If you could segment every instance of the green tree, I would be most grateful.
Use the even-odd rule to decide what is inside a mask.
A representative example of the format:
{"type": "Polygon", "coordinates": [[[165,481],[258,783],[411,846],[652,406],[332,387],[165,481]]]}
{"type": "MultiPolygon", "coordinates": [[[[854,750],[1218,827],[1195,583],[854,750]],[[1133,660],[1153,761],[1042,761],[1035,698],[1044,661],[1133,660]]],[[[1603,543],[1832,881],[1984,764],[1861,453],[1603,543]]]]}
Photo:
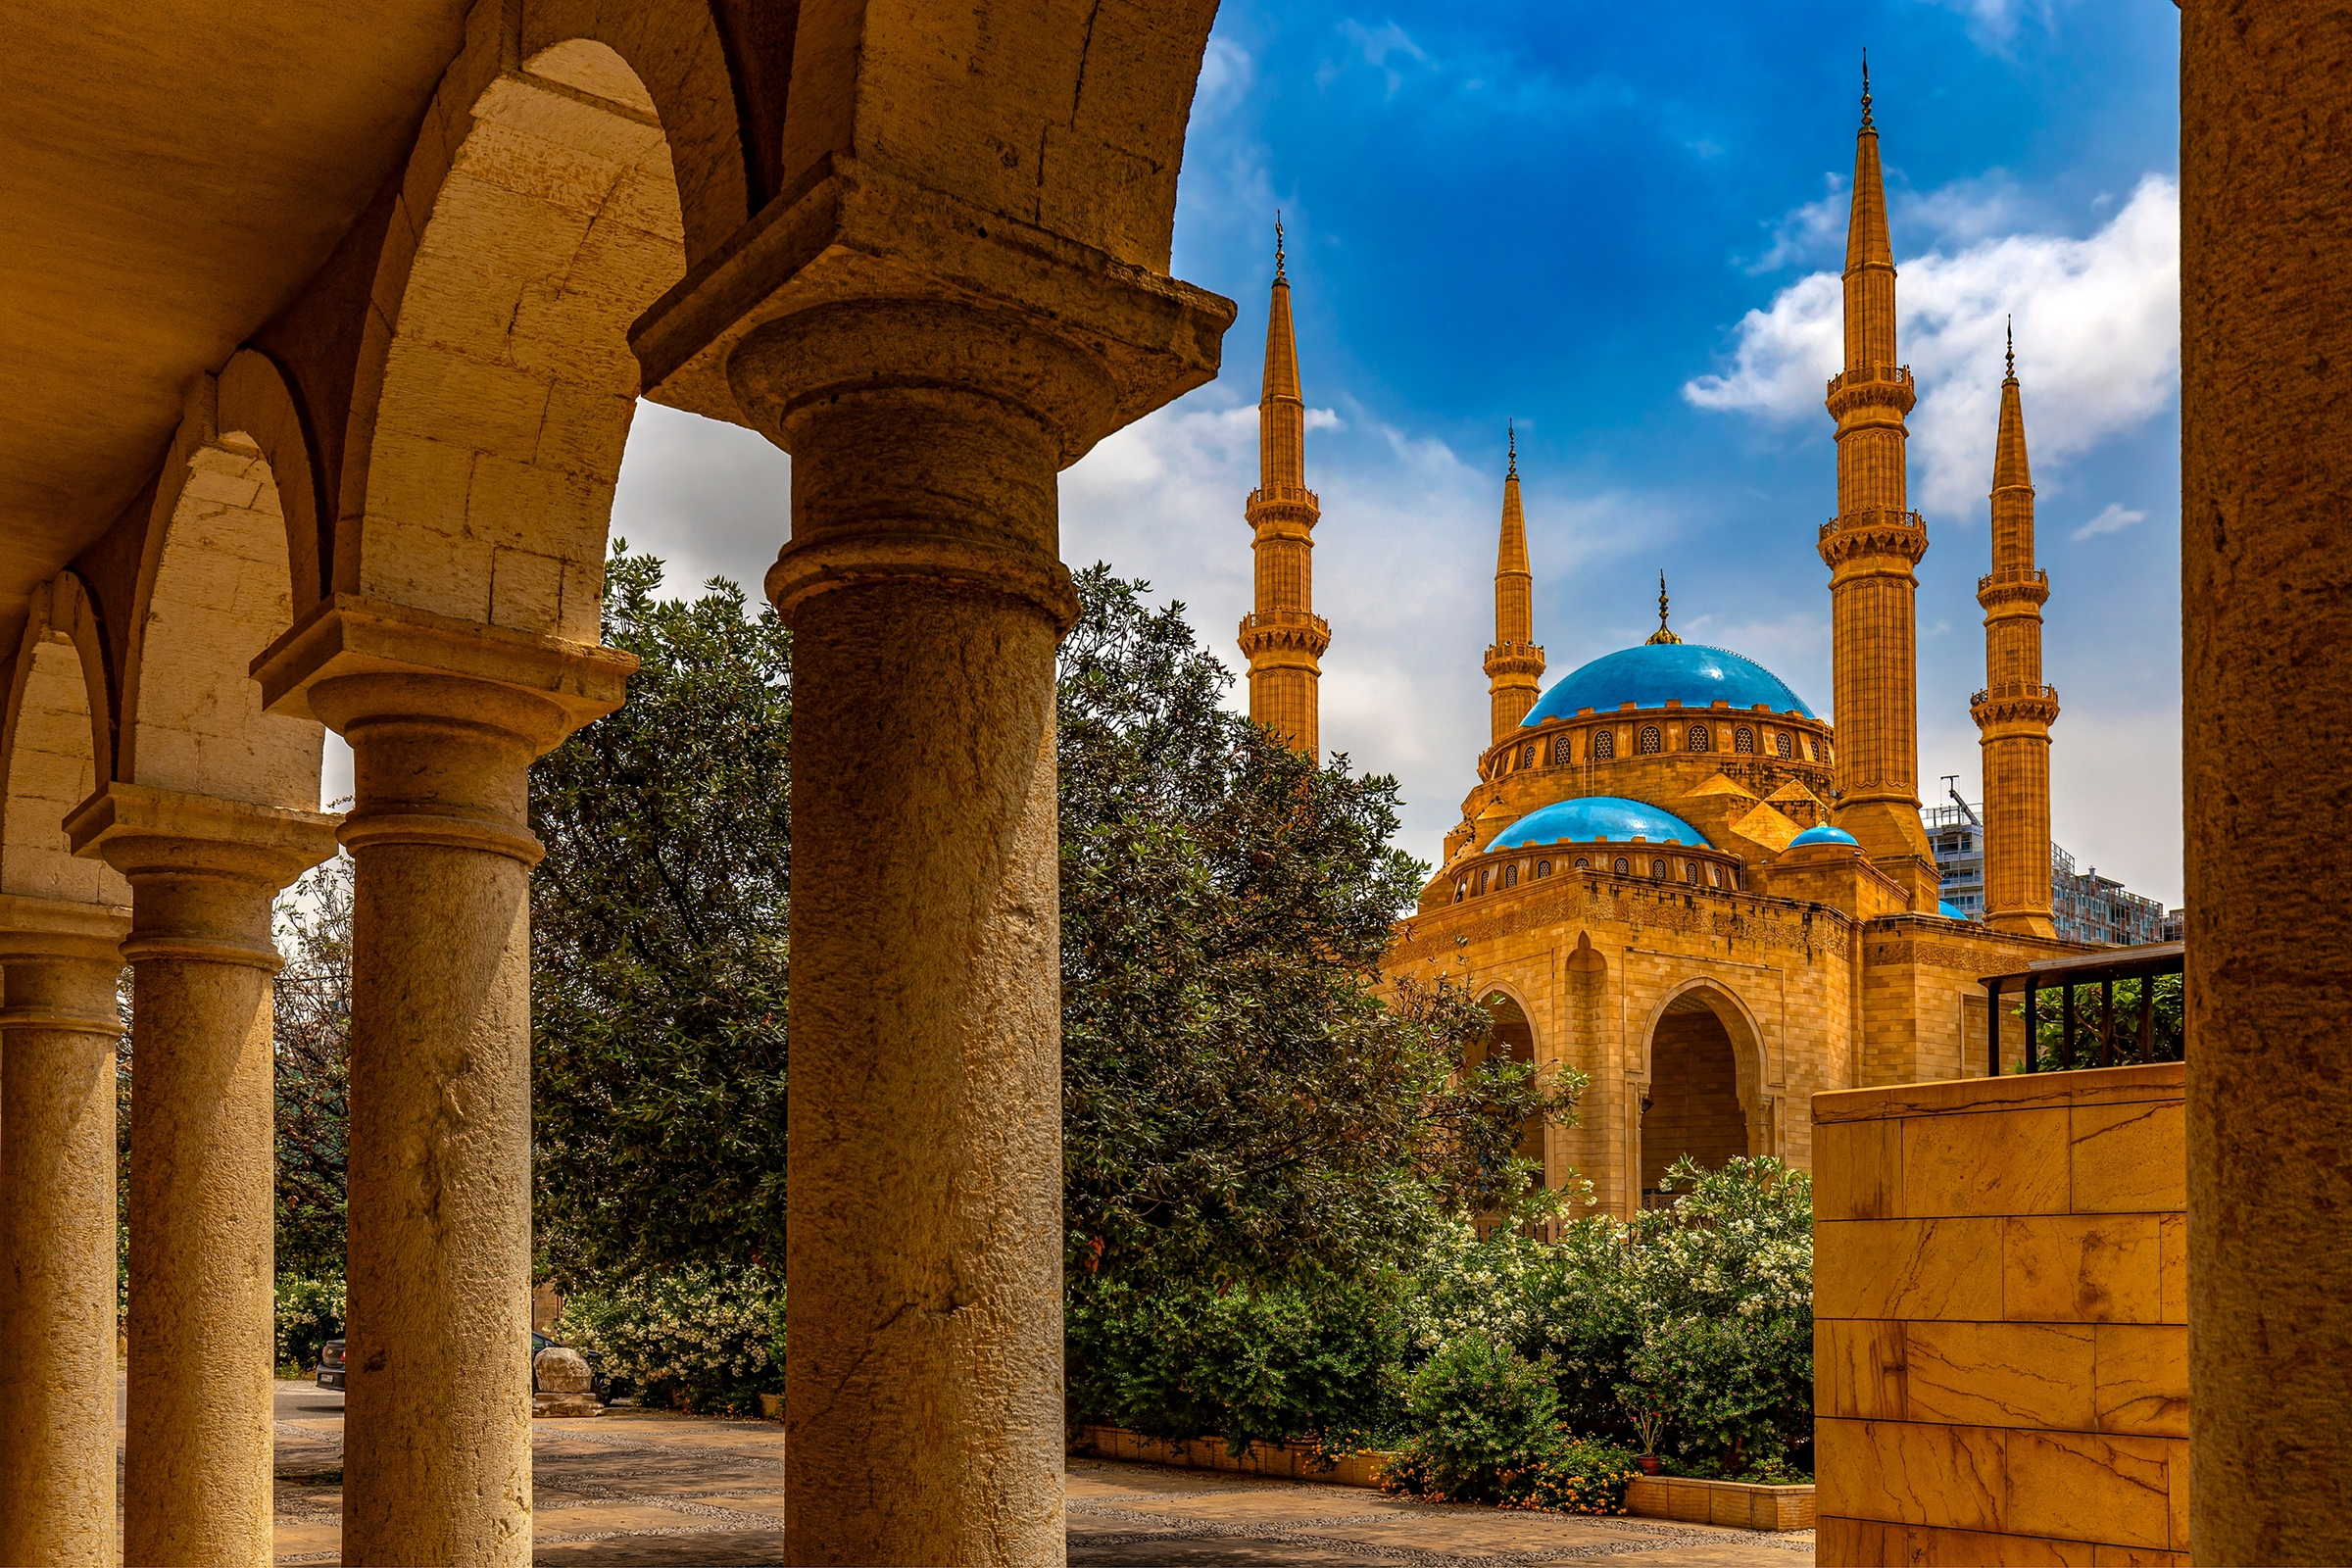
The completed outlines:
{"type": "Polygon", "coordinates": [[[285,961],[274,982],[273,1050],[274,1054],[276,1262],[278,1273],[309,1279],[340,1279],[345,1269],[351,974],[352,861],[341,854],[308,873],[277,908],[278,944],[285,961]]]}
{"type": "Polygon", "coordinates": [[[531,825],[548,849],[533,877],[534,1123],[537,1223],[548,1265],[561,1278],[781,1258],[784,1227],[791,640],[772,609],[749,615],[741,589],[715,579],[693,601],[660,600],[662,563],[616,542],[607,571],[603,640],[641,658],[625,707],[580,730],[532,768],[531,825]]]}
{"type": "Polygon", "coordinates": [[[1067,1250],[1073,1272],[1168,1282],[1367,1276],[1409,1256],[1438,1213],[1504,1209],[1527,1193],[1532,1165],[1514,1154],[1525,1118],[1567,1115],[1583,1080],[1485,1056],[1488,1015],[1458,987],[1384,986],[1380,966],[1394,917],[1417,896],[1427,868],[1390,846],[1397,825],[1395,779],[1354,775],[1343,755],[1322,765],[1219,704],[1233,677],[1195,643],[1179,605],[1150,609],[1142,583],[1118,580],[1100,564],[1076,578],[1084,614],[1059,654],[1059,752],[1067,1250]]]}

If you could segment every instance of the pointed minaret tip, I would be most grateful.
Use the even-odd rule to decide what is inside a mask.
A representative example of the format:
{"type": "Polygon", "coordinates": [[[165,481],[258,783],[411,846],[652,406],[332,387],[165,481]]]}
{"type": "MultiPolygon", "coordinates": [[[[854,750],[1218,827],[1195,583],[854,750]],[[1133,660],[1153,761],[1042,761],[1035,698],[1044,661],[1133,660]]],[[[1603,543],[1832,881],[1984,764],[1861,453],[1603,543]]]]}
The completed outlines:
{"type": "Polygon", "coordinates": [[[1280,211],[1278,208],[1276,223],[1276,262],[1277,268],[1275,281],[1287,283],[1285,245],[1285,232],[1280,211]]]}
{"type": "Polygon", "coordinates": [[[1515,437],[1515,422],[1506,418],[1506,436],[1508,443],[1508,467],[1505,479],[1517,479],[1515,437]]]}
{"type": "Polygon", "coordinates": [[[2005,347],[2006,382],[2015,383],[2013,315],[2005,319],[2005,347]]]}
{"type": "Polygon", "coordinates": [[[1864,127],[1873,126],[1872,112],[1872,96],[1870,90],[1867,46],[1862,49],[1862,91],[1861,98],[1862,118],[1861,122],[1864,127]]]}
{"type": "Polygon", "coordinates": [[[1683,641],[1669,626],[1669,601],[1665,575],[1662,569],[1659,575],[1660,590],[1658,598],[1660,627],[1646,640],[1648,645],[1679,644],[1683,641]]]}

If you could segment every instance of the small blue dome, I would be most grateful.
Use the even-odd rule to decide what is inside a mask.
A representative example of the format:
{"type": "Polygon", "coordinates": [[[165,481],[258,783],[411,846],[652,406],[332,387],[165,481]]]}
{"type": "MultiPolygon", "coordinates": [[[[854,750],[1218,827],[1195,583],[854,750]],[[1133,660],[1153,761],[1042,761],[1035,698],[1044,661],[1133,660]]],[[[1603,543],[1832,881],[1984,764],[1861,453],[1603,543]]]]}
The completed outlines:
{"type": "Polygon", "coordinates": [[[1564,842],[1629,841],[1638,836],[1651,843],[1674,843],[1708,848],[1707,841],[1690,825],[1671,813],[1639,801],[1610,797],[1586,797],[1554,803],[1518,819],[1495,836],[1488,848],[1494,850],[1564,842]]]}
{"type": "Polygon", "coordinates": [[[1966,911],[1947,902],[1939,901],[1938,909],[1942,916],[1949,919],[1964,921],[1969,918],[1966,911]]]}
{"type": "Polygon", "coordinates": [[[1841,845],[1858,847],[1858,841],[1853,835],[1832,825],[1822,824],[1799,833],[1788,844],[1788,849],[1791,850],[1818,845],[1841,845]]]}
{"type": "Polygon", "coordinates": [[[1521,722],[1533,726],[1550,719],[1572,717],[1585,707],[1606,714],[1628,702],[1645,710],[1675,699],[1689,709],[1704,710],[1720,699],[1736,710],[1751,710],[1760,703],[1773,713],[1795,712],[1810,719],[1814,713],[1778,676],[1748,659],[1724,650],[1690,643],[1646,644],[1619,651],[1590,662],[1552,684],[1521,722]]]}

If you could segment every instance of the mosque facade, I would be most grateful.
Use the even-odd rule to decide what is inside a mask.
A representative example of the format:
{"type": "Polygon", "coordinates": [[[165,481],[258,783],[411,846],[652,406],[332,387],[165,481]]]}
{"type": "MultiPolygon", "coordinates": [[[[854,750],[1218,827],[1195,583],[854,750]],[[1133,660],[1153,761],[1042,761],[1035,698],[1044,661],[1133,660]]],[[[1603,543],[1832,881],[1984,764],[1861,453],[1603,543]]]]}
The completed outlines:
{"type": "MultiPolygon", "coordinates": [[[[2049,746],[2059,705],[2039,657],[2048,575],[2034,564],[2033,498],[2019,382],[2012,362],[1990,444],[1991,562],[1978,591],[1986,623],[1986,683],[1971,702],[1984,746],[1984,918],[1940,902],[1938,865],[1922,823],[1916,687],[1916,564],[1929,546],[1927,523],[1907,503],[1906,419],[1917,393],[1896,352],[1895,281],[1877,141],[1865,85],[1844,274],[1844,358],[1825,396],[1837,428],[1838,511],[1813,541],[1830,574],[1835,725],[1754,660],[1675,634],[1662,580],[1657,632],[1544,686],[1515,443],[1504,487],[1488,678],[1493,730],[1439,868],[1394,935],[1388,976],[1472,986],[1494,1017],[1494,1049],[1591,1077],[1576,1125],[1530,1129],[1548,1185],[1587,1180],[1603,1210],[1628,1215],[1658,1200],[1659,1177],[1686,1152],[1707,1167],[1745,1153],[1812,1165],[1809,1098],[1818,1091],[1984,1075],[1987,1070],[1984,977],[2082,948],[2058,938],[2051,920],[2049,746]]],[[[1256,612],[1242,624],[1253,714],[1303,748],[1316,746],[1313,679],[1330,628],[1311,612],[1308,533],[1318,513],[1303,480],[1302,413],[1286,277],[1273,287],[1261,429],[1262,487],[1249,503],[1256,537],[1256,612]]]]}

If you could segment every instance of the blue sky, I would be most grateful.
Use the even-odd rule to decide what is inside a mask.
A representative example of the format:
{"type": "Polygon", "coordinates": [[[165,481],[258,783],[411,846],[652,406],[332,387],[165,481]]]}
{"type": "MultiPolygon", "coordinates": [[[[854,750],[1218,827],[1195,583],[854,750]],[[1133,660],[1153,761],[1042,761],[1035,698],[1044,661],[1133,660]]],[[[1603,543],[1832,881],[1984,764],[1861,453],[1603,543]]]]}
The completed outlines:
{"type": "MultiPolygon", "coordinates": [[[[1389,6],[1227,0],[1209,47],[1187,147],[1173,270],[1241,304],[1220,380],[1111,439],[1063,476],[1063,554],[1073,564],[1102,560],[1187,604],[1204,642],[1227,658],[1250,586],[1243,498],[1255,479],[1254,416],[1275,207],[1289,225],[1313,484],[1322,494],[1315,604],[1335,626],[1323,686],[1324,743],[1403,782],[1407,849],[1434,859],[1487,736],[1484,675],[1506,416],[1516,419],[1548,678],[1647,634],[1663,567],[1682,634],[1762,660],[1825,713],[1830,708],[1827,576],[1810,540],[1834,508],[1834,449],[1820,390],[1838,356],[1837,297],[1862,46],[1869,45],[1899,276],[1904,357],[1918,372],[1911,485],[1934,541],[1920,571],[1922,775],[1931,794],[1949,771],[1974,800],[1979,754],[1966,697],[1984,678],[1980,610],[2002,318],[2014,312],[2050,601],[2046,665],[2064,703],[2053,751],[2055,835],[2082,860],[2173,904],[2180,900],[2176,11],[2148,0],[1680,6],[1667,28],[1645,8],[1523,4],[1389,6]]],[[[671,559],[674,589],[718,572],[755,585],[784,535],[787,461],[755,436],[646,406],[622,472],[613,532],[671,559]]]]}

